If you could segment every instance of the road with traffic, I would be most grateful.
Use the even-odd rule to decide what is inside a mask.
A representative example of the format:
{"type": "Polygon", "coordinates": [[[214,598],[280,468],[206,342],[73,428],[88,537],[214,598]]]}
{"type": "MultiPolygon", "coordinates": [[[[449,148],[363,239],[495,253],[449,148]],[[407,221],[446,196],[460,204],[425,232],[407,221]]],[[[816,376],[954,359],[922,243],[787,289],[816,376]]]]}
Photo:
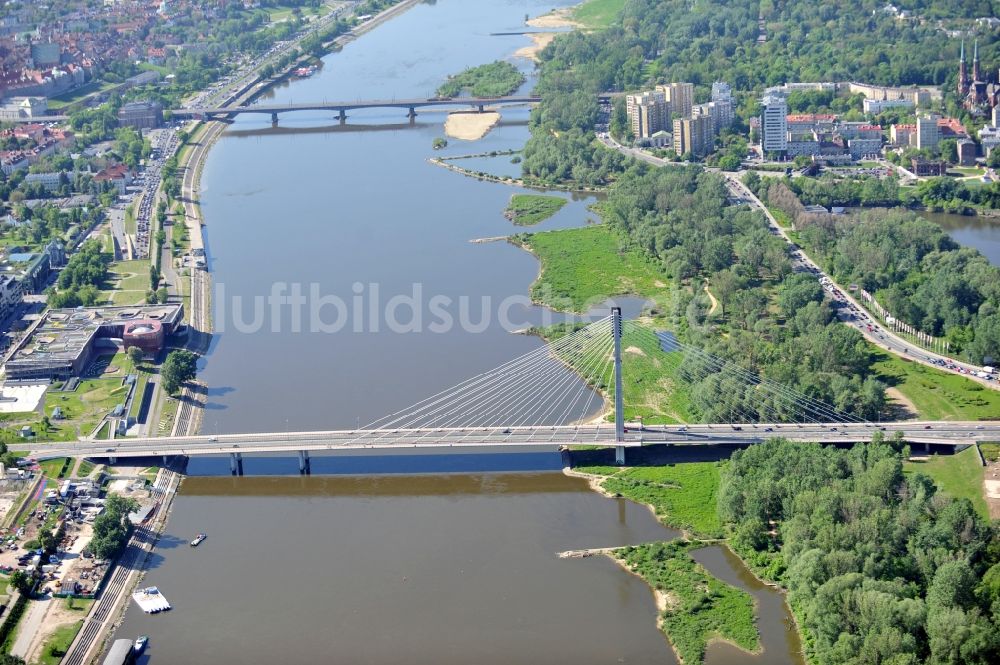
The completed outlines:
{"type": "MultiPolygon", "coordinates": [[[[1000,389],[1000,383],[994,378],[983,378],[975,375],[981,368],[951,357],[929,351],[908,341],[880,324],[849,292],[836,282],[790,238],[787,232],[758,197],[743,184],[738,173],[726,172],[710,168],[706,170],[720,173],[726,180],[733,199],[757,209],[764,213],[772,233],[782,238],[789,246],[794,268],[798,271],[810,272],[825,285],[829,284],[828,293],[836,305],[836,314],[842,322],[855,328],[870,342],[900,357],[942,370],[960,374],[989,388],[1000,389]]],[[[642,150],[622,145],[605,132],[600,132],[597,137],[603,145],[655,166],[679,166],[683,165],[656,157],[642,150]]]]}

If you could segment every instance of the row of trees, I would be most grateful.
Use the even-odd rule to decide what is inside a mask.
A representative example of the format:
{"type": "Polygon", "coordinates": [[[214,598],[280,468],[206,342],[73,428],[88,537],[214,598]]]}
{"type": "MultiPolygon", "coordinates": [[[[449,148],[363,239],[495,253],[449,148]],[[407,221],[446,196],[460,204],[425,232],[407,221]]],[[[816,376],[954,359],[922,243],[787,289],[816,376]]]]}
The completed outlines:
{"type": "Polygon", "coordinates": [[[901,449],[880,442],[846,449],[773,440],[735,453],[722,472],[718,501],[720,516],[732,527],[734,548],[763,575],[786,586],[812,660],[819,665],[890,663],[896,665],[984,665],[1000,661],[1000,545],[995,528],[975,512],[968,499],[956,500],[937,494],[933,480],[920,473],[904,475],[901,449]]]}

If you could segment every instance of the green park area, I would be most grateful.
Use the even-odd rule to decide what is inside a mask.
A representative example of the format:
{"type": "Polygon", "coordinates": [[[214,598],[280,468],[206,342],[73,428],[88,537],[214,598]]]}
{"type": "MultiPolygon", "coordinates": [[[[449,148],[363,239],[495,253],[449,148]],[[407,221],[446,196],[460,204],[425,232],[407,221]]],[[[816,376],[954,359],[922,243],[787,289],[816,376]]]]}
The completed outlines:
{"type": "Polygon", "coordinates": [[[982,518],[988,518],[988,507],[984,497],[983,481],[984,477],[984,468],[981,464],[975,447],[970,447],[958,453],[949,455],[933,455],[925,460],[919,459],[906,462],[903,469],[908,473],[922,473],[931,477],[941,492],[957,499],[968,499],[982,518]]]}
{"type": "Polygon", "coordinates": [[[83,624],[83,618],[72,623],[66,624],[58,627],[46,641],[43,646],[39,662],[42,665],[58,665],[62,660],[83,624]]]}
{"type": "Polygon", "coordinates": [[[880,350],[875,352],[877,359],[873,367],[880,381],[897,390],[912,403],[921,419],[930,420],[975,420],[996,418],[1000,411],[1000,392],[986,387],[968,378],[900,358],[880,350]]]}
{"type": "Polygon", "coordinates": [[[581,24],[586,28],[595,30],[609,27],[615,20],[624,8],[625,0],[588,0],[575,8],[572,15],[573,19],[581,24]]]}
{"type": "Polygon", "coordinates": [[[556,196],[523,194],[514,194],[511,199],[503,215],[517,226],[531,226],[539,223],[547,219],[559,211],[568,201],[564,198],[556,196]]]}

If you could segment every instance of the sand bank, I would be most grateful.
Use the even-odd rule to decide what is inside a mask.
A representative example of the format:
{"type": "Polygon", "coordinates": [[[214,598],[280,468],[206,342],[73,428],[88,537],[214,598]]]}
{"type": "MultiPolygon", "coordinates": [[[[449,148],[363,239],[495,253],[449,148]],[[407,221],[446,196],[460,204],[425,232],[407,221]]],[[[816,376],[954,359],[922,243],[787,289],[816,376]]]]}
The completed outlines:
{"type": "Polygon", "coordinates": [[[446,135],[452,138],[464,140],[477,140],[483,137],[499,123],[501,116],[498,112],[463,112],[450,112],[443,128],[446,135]]]}

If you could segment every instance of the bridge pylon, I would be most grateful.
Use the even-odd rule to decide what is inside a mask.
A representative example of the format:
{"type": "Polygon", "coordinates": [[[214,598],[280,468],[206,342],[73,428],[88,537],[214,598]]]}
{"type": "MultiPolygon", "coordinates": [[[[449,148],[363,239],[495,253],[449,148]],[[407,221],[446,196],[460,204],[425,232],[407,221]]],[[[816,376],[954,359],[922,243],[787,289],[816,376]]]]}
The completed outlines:
{"type": "Polygon", "coordinates": [[[623,391],[621,349],[622,323],[621,307],[612,307],[611,320],[613,340],[615,394],[614,398],[615,420],[615,463],[619,465],[625,465],[625,448],[622,444],[625,438],[624,423],[623,391]]]}

